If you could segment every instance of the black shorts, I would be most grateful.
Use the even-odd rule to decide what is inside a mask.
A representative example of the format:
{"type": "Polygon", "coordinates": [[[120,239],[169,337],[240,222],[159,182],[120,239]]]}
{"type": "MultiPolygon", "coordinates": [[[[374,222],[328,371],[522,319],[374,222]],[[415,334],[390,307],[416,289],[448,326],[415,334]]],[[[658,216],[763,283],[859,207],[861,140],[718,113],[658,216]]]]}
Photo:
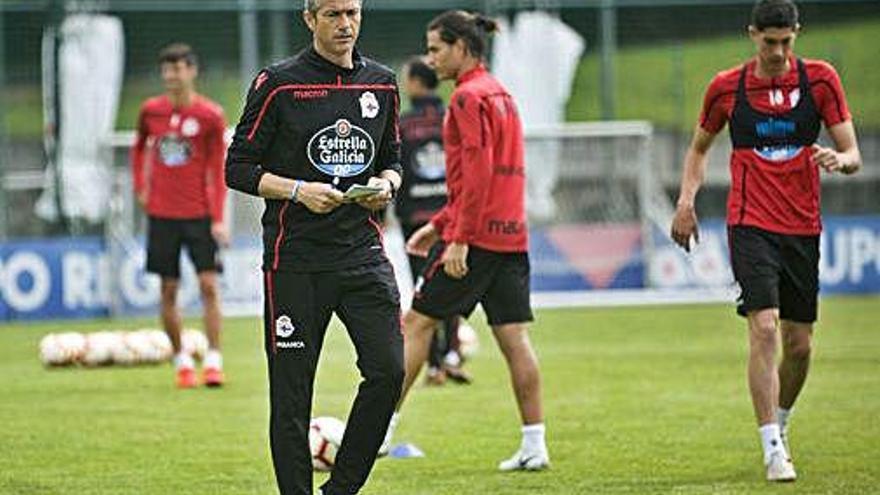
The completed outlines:
{"type": "Polygon", "coordinates": [[[194,265],[197,273],[209,271],[222,272],[222,264],[219,258],[218,246],[211,232],[211,218],[193,219],[172,219],[160,218],[150,216],[148,226],[148,237],[146,270],[164,277],[173,278],[180,278],[180,249],[185,246],[190,258],[194,265]]]}
{"type": "Polygon", "coordinates": [[[475,308],[477,303],[481,303],[490,325],[499,325],[533,321],[530,303],[530,269],[528,253],[499,253],[471,246],[467,258],[468,273],[462,280],[449,277],[444,271],[441,259],[446,246],[441,241],[431,248],[424,270],[416,284],[412,308],[432,318],[441,319],[456,315],[469,316],[475,308]]]}
{"type": "Polygon", "coordinates": [[[730,226],[728,232],[732,269],[741,291],[736,312],[745,317],[749,311],[778,307],[781,319],[804,323],[816,322],[817,316],[817,301],[819,286],[818,272],[819,252],[819,236],[789,235],[773,233],[759,228],[746,226],[730,226]]]}

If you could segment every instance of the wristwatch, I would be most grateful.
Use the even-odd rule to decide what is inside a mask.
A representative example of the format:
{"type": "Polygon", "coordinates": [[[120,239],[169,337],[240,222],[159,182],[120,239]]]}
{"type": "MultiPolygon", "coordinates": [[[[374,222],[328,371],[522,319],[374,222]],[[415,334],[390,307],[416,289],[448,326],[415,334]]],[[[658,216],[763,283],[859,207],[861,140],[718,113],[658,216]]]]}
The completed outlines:
{"type": "Polygon", "coordinates": [[[395,199],[397,194],[397,189],[395,186],[394,182],[390,179],[386,177],[382,178],[388,182],[391,193],[391,199],[395,199]]]}

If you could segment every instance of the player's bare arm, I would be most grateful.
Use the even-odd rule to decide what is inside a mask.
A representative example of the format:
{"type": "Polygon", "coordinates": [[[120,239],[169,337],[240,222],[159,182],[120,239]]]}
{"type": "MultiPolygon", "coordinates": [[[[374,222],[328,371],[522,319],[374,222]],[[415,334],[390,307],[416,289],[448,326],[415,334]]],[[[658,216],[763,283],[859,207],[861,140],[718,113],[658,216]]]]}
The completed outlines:
{"type": "Polygon", "coordinates": [[[818,144],[812,145],[813,159],[816,165],[829,172],[838,172],[849,175],[857,172],[861,167],[862,160],[856,137],[854,126],[850,119],[828,128],[828,132],[834,144],[834,148],[824,147],[818,144]]]}
{"type": "Polygon", "coordinates": [[[260,180],[258,191],[260,196],[269,199],[294,199],[314,213],[325,214],[334,210],[343,203],[343,193],[333,188],[330,184],[319,182],[300,182],[298,188],[296,180],[283,177],[270,173],[265,173],[260,180]],[[294,188],[296,193],[294,198],[294,188]]]}
{"type": "Polygon", "coordinates": [[[407,241],[406,248],[407,253],[417,256],[427,257],[431,246],[440,240],[440,236],[436,227],[430,221],[417,230],[407,241]]]}
{"type": "Polygon", "coordinates": [[[684,168],[676,210],[671,229],[671,238],[686,251],[690,252],[690,240],[692,236],[695,242],[699,242],[698,220],[695,209],[695,198],[703,182],[708,159],[708,152],[716,135],[705,130],[698,125],[684,160],[684,168]]]}

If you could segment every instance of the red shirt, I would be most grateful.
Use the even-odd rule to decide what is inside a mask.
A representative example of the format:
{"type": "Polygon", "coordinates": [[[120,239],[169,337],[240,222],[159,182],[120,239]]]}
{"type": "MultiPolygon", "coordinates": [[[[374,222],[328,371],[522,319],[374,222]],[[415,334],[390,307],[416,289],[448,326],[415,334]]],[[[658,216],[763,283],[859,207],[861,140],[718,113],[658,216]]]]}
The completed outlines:
{"type": "MultiPolygon", "coordinates": [[[[813,162],[811,149],[801,147],[774,154],[769,150],[734,148],[730,160],[731,185],[727,207],[727,224],[732,225],[749,225],[777,233],[799,235],[818,235],[821,231],[819,169],[813,162]]],[[[747,61],[745,87],[749,103],[754,110],[770,114],[783,114],[789,112],[800,99],[799,81],[796,59],[792,58],[790,62],[791,69],[779,78],[758,78],[754,73],[757,60],[747,61]]],[[[823,61],[804,59],[805,68],[815,107],[826,128],[851,119],[839,76],[831,65],[823,61]]],[[[743,65],[716,74],[705,94],[699,125],[706,131],[714,134],[721,131],[730,119],[735,105],[738,84],[743,65]]]]}
{"type": "Polygon", "coordinates": [[[443,136],[446,161],[448,200],[446,206],[430,220],[446,242],[462,243],[497,252],[524,252],[528,250],[528,234],[524,203],[525,179],[523,131],[516,106],[508,91],[481,65],[459,76],[444,123],[443,136]]]}
{"type": "Polygon", "coordinates": [[[136,139],[131,155],[135,194],[147,193],[146,211],[150,216],[175,219],[196,219],[210,216],[213,222],[222,222],[226,191],[224,176],[225,147],[224,134],[226,125],[221,106],[197,94],[192,103],[184,108],[174,108],[166,95],[146,99],[140,110],[136,139]]]}

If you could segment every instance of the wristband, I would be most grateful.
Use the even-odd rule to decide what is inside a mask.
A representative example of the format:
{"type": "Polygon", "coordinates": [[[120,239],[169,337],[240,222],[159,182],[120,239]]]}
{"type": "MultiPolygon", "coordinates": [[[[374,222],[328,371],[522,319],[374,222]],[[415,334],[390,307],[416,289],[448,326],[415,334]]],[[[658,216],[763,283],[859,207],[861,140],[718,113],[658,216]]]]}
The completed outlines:
{"type": "Polygon", "coordinates": [[[295,182],[292,190],[290,199],[295,203],[297,203],[297,194],[302,184],[302,180],[296,180],[295,182]]]}

